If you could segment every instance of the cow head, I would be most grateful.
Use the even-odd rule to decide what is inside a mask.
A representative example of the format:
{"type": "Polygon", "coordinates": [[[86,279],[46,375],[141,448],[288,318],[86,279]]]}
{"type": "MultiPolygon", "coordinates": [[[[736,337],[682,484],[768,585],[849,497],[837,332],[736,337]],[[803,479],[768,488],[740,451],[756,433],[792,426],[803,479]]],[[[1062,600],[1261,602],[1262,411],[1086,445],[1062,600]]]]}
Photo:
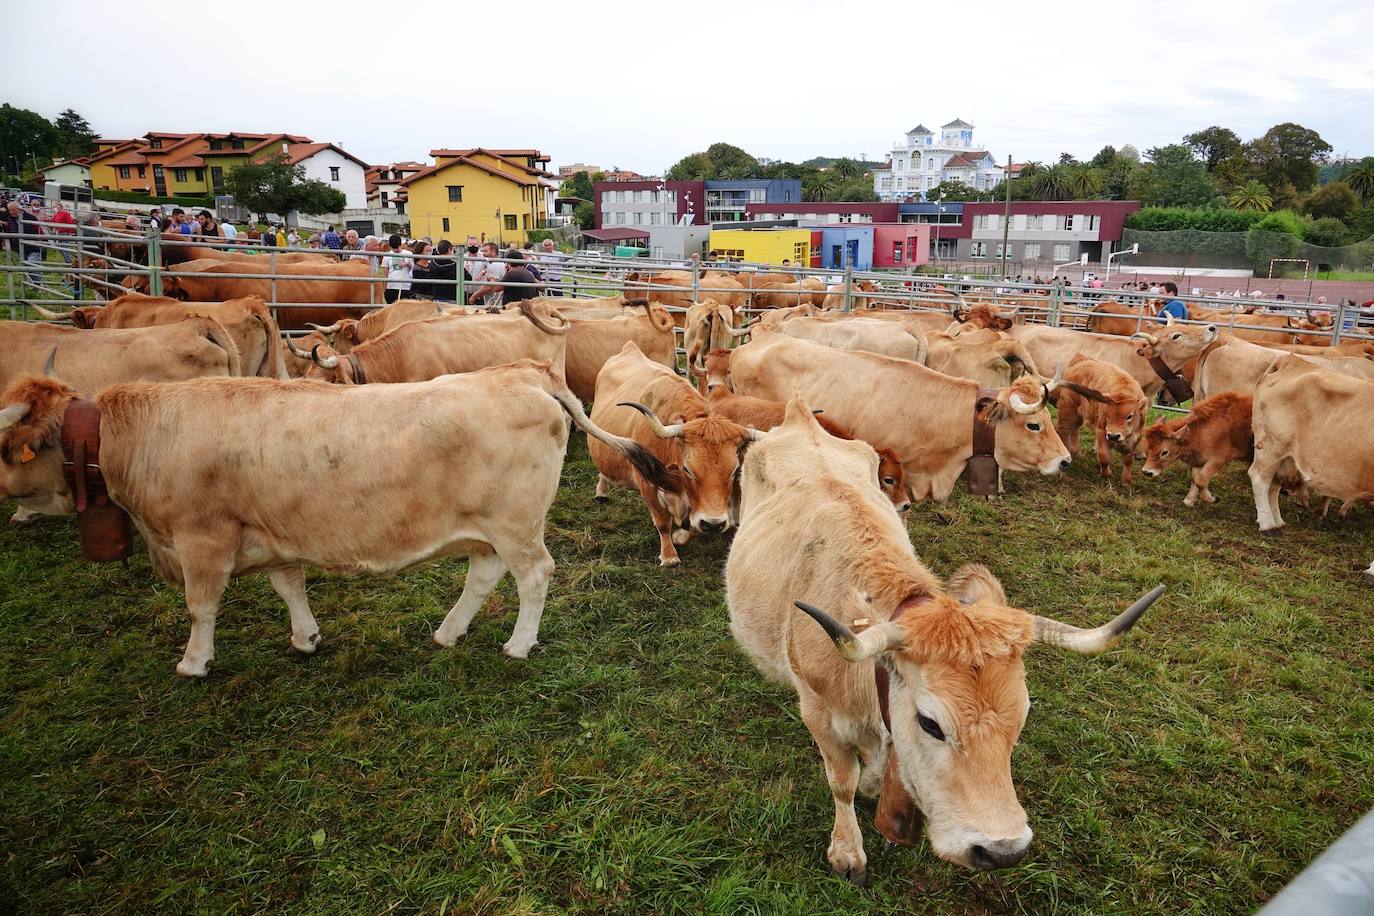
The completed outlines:
{"type": "Polygon", "coordinates": [[[897,454],[889,448],[876,448],[879,461],[878,475],[880,487],[900,514],[910,509],[910,502],[906,491],[903,465],[897,454]]]}
{"type": "Polygon", "coordinates": [[[1000,331],[1010,330],[1017,312],[1015,308],[1004,312],[986,303],[979,303],[969,306],[961,299],[951,312],[958,323],[971,328],[979,328],[1000,331]]]}
{"type": "Polygon", "coordinates": [[[331,325],[323,326],[311,323],[306,323],[309,327],[322,334],[331,335],[333,351],[340,354],[349,352],[358,344],[362,342],[360,338],[359,320],[351,318],[341,318],[331,325]]]}
{"type": "Polygon", "coordinates": [[[316,343],[308,351],[296,346],[288,337],[287,342],[292,355],[300,359],[308,359],[312,365],[304,372],[304,377],[311,378],[334,384],[352,385],[357,383],[354,374],[353,359],[342,359],[340,354],[326,344],[316,343]]]}
{"type": "Polygon", "coordinates": [[[679,518],[685,513],[687,522],[694,531],[728,530],[731,523],[730,504],[743,453],[749,444],[766,434],[713,415],[684,420],[665,426],[649,407],[635,402],[622,402],[618,406],[634,408],[644,415],[657,438],[677,440],[678,452],[676,459],[666,463],[672,492],[680,497],[679,518]]]}
{"type": "Polygon", "coordinates": [[[979,420],[996,425],[995,456],[1001,468],[1011,471],[1037,471],[1046,475],[1057,474],[1071,463],[1071,456],[1053,425],[1047,409],[1049,396],[1062,382],[1062,368],[1047,384],[1037,377],[1026,376],[999,390],[995,396],[980,403],[979,420]]]}
{"type": "Polygon", "coordinates": [[[716,349],[711,351],[705,356],[703,373],[705,378],[708,394],[718,388],[733,390],[730,374],[730,363],[732,351],[725,349],[716,349]]]}
{"type": "Polygon", "coordinates": [[[1199,354],[1218,338],[1218,327],[1214,324],[1203,326],[1187,326],[1173,320],[1172,316],[1166,316],[1165,326],[1156,334],[1138,332],[1131,337],[1142,342],[1136,353],[1148,359],[1151,355],[1160,357],[1170,367],[1176,369],[1199,354]]]}
{"type": "Polygon", "coordinates": [[[1179,424],[1175,421],[1160,421],[1144,430],[1140,445],[1146,460],[1141,472],[1147,477],[1155,477],[1160,475],[1180,457],[1187,442],[1190,424],[1186,423],[1179,424]]]}
{"type": "Polygon", "coordinates": [[[1122,449],[1135,449],[1143,430],[1149,407],[1149,400],[1141,394],[1129,392],[1122,394],[1112,394],[1104,396],[1099,408],[1099,417],[1104,429],[1105,436],[1109,443],[1122,449]]]}
{"type": "MultiPolygon", "coordinates": [[[[969,564],[956,571],[944,592],[903,602],[901,616],[856,632],[823,610],[798,601],[795,605],[823,627],[844,659],[856,663],[872,658],[888,670],[891,754],[879,804],[880,818],[888,794],[909,796],[924,816],[930,847],[941,858],[967,867],[988,870],[1012,866],[1023,858],[1033,837],[1011,775],[1011,756],[1030,709],[1022,654],[1031,644],[1042,643],[1092,655],[1113,647],[1165,589],[1162,584],[1103,626],[1084,630],[1010,606],[1000,583],[983,565],[969,564]]],[[[883,617],[861,594],[853,610],[855,620],[883,617]]]]}
{"type": "Polygon", "coordinates": [[[77,394],[72,388],[55,378],[22,377],[0,396],[0,499],[39,500],[61,504],[45,511],[69,512],[74,510],[62,468],[63,457],[60,441],[61,424],[67,405],[77,394]]]}
{"type": "Polygon", "coordinates": [[[104,306],[80,306],[64,312],[56,312],[45,308],[36,302],[27,300],[20,300],[33,309],[46,321],[69,321],[75,328],[88,329],[95,327],[99,316],[104,310],[104,306]]]}

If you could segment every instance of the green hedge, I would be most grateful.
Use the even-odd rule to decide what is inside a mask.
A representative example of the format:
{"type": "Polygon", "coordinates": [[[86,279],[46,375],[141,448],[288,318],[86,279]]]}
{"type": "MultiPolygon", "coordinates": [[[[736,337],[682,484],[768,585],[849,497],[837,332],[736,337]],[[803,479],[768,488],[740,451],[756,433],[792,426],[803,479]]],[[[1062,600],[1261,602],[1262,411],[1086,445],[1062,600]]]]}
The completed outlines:
{"type": "Polygon", "coordinates": [[[171,203],[180,205],[184,207],[195,207],[213,209],[215,202],[213,197],[205,197],[190,195],[164,196],[160,197],[133,192],[127,192],[111,190],[93,190],[93,194],[96,199],[108,200],[146,205],[150,208],[155,205],[171,203]]]}
{"type": "Polygon", "coordinates": [[[1195,230],[1211,232],[1246,232],[1268,214],[1254,211],[1242,211],[1226,208],[1146,207],[1130,215],[1125,223],[1127,228],[1144,231],[1166,231],[1195,230]]]}

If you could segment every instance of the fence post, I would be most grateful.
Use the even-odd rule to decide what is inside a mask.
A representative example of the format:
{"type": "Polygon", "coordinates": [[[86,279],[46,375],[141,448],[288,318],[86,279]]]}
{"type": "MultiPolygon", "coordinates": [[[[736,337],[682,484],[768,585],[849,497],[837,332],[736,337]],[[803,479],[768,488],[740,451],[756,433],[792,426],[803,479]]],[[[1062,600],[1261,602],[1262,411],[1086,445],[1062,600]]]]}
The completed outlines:
{"type": "Polygon", "coordinates": [[[163,296],[163,289],[161,270],[162,253],[160,232],[156,229],[150,229],[148,243],[148,263],[150,271],[150,278],[149,291],[152,296],[163,296]]]}
{"type": "Polygon", "coordinates": [[[695,305],[698,301],[700,278],[700,262],[692,259],[691,300],[695,305]]]}
{"type": "Polygon", "coordinates": [[[1336,345],[1340,342],[1347,306],[1343,298],[1337,307],[1335,319],[1332,329],[1332,346],[1336,345]]]}
{"type": "Polygon", "coordinates": [[[456,298],[459,305],[466,305],[465,276],[465,267],[466,245],[457,247],[458,256],[457,258],[456,281],[456,298]]]}
{"type": "Polygon", "coordinates": [[[852,264],[847,264],[845,268],[844,281],[844,286],[843,311],[848,312],[852,310],[852,297],[853,275],[852,264]]]}
{"type": "Polygon", "coordinates": [[[274,315],[276,314],[277,298],[277,272],[276,249],[274,246],[271,256],[270,268],[271,272],[271,304],[274,308],[274,315]]]}
{"type": "Polygon", "coordinates": [[[1059,283],[1051,282],[1051,298],[1050,309],[1047,322],[1050,327],[1060,327],[1060,297],[1062,288],[1059,283]]]}

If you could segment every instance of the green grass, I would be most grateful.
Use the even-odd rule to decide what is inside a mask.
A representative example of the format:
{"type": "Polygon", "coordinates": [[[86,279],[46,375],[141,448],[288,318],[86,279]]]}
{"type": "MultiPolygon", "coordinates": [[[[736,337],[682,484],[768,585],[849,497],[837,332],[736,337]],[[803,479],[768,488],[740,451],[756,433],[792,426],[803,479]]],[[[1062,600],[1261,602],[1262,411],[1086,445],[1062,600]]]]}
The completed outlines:
{"type": "Polygon", "coordinates": [[[456,650],[435,650],[429,635],[458,593],[464,564],[450,561],[391,579],[310,577],[310,592],[327,650],[309,661],[287,658],[288,615],[262,576],[237,580],[226,594],[213,670],[205,683],[175,684],[172,669],[189,630],[180,592],[155,580],[142,553],[128,567],[83,564],[69,518],[0,532],[0,912],[132,912],[471,913],[1252,912],[1374,803],[1374,668],[1367,589],[1358,573],[1372,554],[1367,511],[1342,521],[1286,506],[1289,528],[1277,537],[1258,534],[1242,468],[1213,483],[1217,506],[1185,510],[1182,472],[1124,491],[1081,463],[1062,479],[1009,475],[1006,499],[916,505],[908,524],[919,554],[942,575],[971,558],[987,562],[1019,605],[1082,624],[1099,622],[1160,579],[1171,589],[1122,647],[1098,659],[1034,649],[1026,665],[1034,708],[1012,766],[1037,838],[1026,863],[994,878],[937,861],[925,847],[881,855],[869,801],[860,808],[875,886],[861,891],[830,875],[822,860],[833,813],[819,758],[786,690],[764,682],[730,640],[720,577],[728,543],[712,537],[685,547],[682,569],[658,570],[655,536],[637,496],[620,490],[609,507],[591,502],[594,475],[578,435],[547,530],[557,567],[538,647],[525,663],[500,656],[517,604],[508,578],[456,650]]]}
{"type": "Polygon", "coordinates": [[[1366,281],[1374,281],[1374,272],[1364,271],[1320,271],[1315,275],[1318,280],[1366,281]]]}

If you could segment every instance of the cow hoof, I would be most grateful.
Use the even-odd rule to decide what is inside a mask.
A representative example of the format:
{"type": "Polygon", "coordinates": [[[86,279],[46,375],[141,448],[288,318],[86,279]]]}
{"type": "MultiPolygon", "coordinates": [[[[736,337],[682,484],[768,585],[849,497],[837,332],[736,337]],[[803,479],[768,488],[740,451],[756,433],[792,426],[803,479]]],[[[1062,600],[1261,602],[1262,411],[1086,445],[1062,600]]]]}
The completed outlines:
{"type": "Polygon", "coordinates": [[[1365,580],[1368,585],[1374,586],[1374,572],[1368,571],[1370,570],[1365,570],[1363,574],[1365,580]]]}
{"type": "Polygon", "coordinates": [[[672,557],[660,557],[659,564],[663,568],[679,566],[681,562],[680,557],[674,556],[672,557]]]}
{"type": "Polygon", "coordinates": [[[1196,499],[1190,498],[1185,498],[1183,503],[1186,507],[1191,508],[1196,505],[1196,499]]]}
{"type": "Polygon", "coordinates": [[[868,871],[864,868],[856,872],[850,871],[846,871],[845,876],[848,881],[853,885],[860,888],[868,888],[871,883],[868,871]]]}
{"type": "Polygon", "coordinates": [[[311,635],[306,646],[303,647],[297,646],[293,643],[289,644],[286,650],[286,654],[291,657],[298,658],[307,658],[316,654],[320,648],[321,642],[321,638],[319,632],[311,635]]]}
{"type": "Polygon", "coordinates": [[[525,646],[516,646],[509,642],[503,645],[502,649],[502,653],[510,658],[522,660],[527,659],[530,651],[537,643],[537,641],[525,646]]]}
{"type": "Polygon", "coordinates": [[[177,676],[182,682],[203,679],[208,675],[209,664],[207,663],[198,668],[183,661],[177,663],[175,671],[177,676]]]}
{"type": "Polygon", "coordinates": [[[432,641],[437,647],[445,649],[453,648],[457,643],[459,638],[467,634],[464,633],[457,633],[451,638],[447,639],[441,636],[437,629],[432,635],[432,641]]]}
{"type": "Polygon", "coordinates": [[[1284,527],[1285,523],[1277,523],[1269,526],[1261,525],[1259,529],[1262,533],[1268,533],[1278,531],[1284,527]]]}
{"type": "Polygon", "coordinates": [[[17,526],[26,526],[30,525],[39,517],[40,513],[32,512],[22,508],[16,510],[10,520],[11,524],[17,526]]]}
{"type": "Polygon", "coordinates": [[[598,503],[604,504],[609,503],[610,499],[609,495],[594,495],[594,501],[598,503]]]}

